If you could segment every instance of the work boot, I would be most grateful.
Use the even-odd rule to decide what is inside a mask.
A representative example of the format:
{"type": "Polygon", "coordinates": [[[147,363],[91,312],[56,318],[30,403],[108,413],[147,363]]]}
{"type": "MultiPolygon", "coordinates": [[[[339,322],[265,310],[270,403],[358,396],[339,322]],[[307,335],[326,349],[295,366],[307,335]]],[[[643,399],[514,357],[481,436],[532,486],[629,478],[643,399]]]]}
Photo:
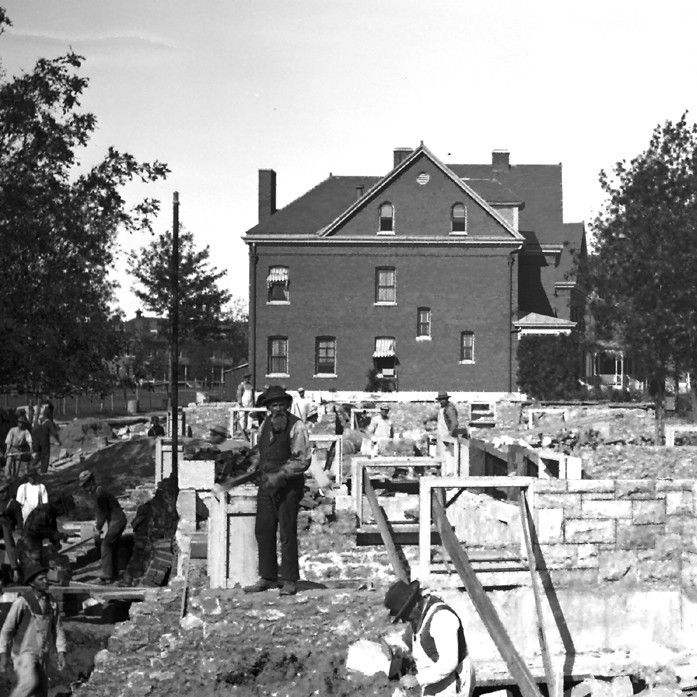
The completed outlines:
{"type": "Polygon", "coordinates": [[[280,595],[287,595],[291,596],[297,594],[297,589],[296,582],[292,581],[288,581],[286,580],[283,585],[280,591],[280,595]]]}
{"type": "Polygon", "coordinates": [[[263,578],[259,578],[254,584],[244,587],[243,590],[246,593],[255,593],[262,592],[268,590],[277,586],[276,580],[271,580],[263,578]]]}

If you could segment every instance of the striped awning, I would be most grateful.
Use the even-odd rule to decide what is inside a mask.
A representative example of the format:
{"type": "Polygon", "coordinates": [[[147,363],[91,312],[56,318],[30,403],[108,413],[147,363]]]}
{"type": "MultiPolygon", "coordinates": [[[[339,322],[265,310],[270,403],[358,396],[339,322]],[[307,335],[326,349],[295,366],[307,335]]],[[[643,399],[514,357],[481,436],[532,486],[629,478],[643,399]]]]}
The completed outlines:
{"type": "Polygon", "coordinates": [[[279,266],[277,267],[271,267],[269,271],[269,275],[267,277],[267,286],[269,287],[274,284],[280,284],[287,285],[289,278],[288,267],[283,267],[279,266]]]}
{"type": "Polygon", "coordinates": [[[396,355],[395,350],[395,338],[377,338],[375,344],[375,350],[373,356],[375,358],[393,357],[396,355]]]}

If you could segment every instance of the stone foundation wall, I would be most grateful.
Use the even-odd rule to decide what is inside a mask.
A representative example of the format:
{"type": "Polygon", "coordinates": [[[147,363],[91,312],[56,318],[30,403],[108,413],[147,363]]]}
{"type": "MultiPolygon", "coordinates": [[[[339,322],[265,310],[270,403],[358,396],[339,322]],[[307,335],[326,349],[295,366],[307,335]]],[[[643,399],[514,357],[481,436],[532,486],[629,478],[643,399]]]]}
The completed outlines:
{"type": "Polygon", "coordinates": [[[697,579],[697,482],[693,479],[636,480],[538,480],[535,485],[534,504],[536,527],[542,566],[550,571],[554,581],[565,585],[630,584],[656,583],[676,587],[694,587],[697,579]]]}

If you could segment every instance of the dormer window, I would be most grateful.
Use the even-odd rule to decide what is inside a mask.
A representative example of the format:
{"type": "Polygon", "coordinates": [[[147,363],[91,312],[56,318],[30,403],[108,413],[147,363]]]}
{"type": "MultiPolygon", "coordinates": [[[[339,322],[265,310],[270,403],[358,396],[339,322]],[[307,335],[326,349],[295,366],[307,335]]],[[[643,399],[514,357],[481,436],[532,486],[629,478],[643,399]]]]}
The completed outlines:
{"type": "Polygon", "coordinates": [[[378,229],[380,233],[394,233],[394,206],[390,203],[386,202],[381,205],[379,211],[379,225],[378,229]]]}
{"type": "Polygon", "coordinates": [[[460,203],[457,203],[452,206],[451,213],[451,233],[466,233],[467,221],[467,210],[464,204],[460,203]]]}

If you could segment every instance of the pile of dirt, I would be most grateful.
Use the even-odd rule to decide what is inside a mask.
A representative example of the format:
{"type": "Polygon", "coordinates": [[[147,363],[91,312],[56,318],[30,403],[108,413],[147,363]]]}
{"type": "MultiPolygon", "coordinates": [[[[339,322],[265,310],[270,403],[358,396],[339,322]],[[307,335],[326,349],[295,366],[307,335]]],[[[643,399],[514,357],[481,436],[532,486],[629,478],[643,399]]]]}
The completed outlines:
{"type": "Polygon", "coordinates": [[[62,448],[71,453],[81,450],[85,452],[91,452],[105,445],[108,440],[113,440],[115,436],[111,426],[105,421],[94,419],[76,419],[66,424],[60,424],[60,436],[62,448]]]}

